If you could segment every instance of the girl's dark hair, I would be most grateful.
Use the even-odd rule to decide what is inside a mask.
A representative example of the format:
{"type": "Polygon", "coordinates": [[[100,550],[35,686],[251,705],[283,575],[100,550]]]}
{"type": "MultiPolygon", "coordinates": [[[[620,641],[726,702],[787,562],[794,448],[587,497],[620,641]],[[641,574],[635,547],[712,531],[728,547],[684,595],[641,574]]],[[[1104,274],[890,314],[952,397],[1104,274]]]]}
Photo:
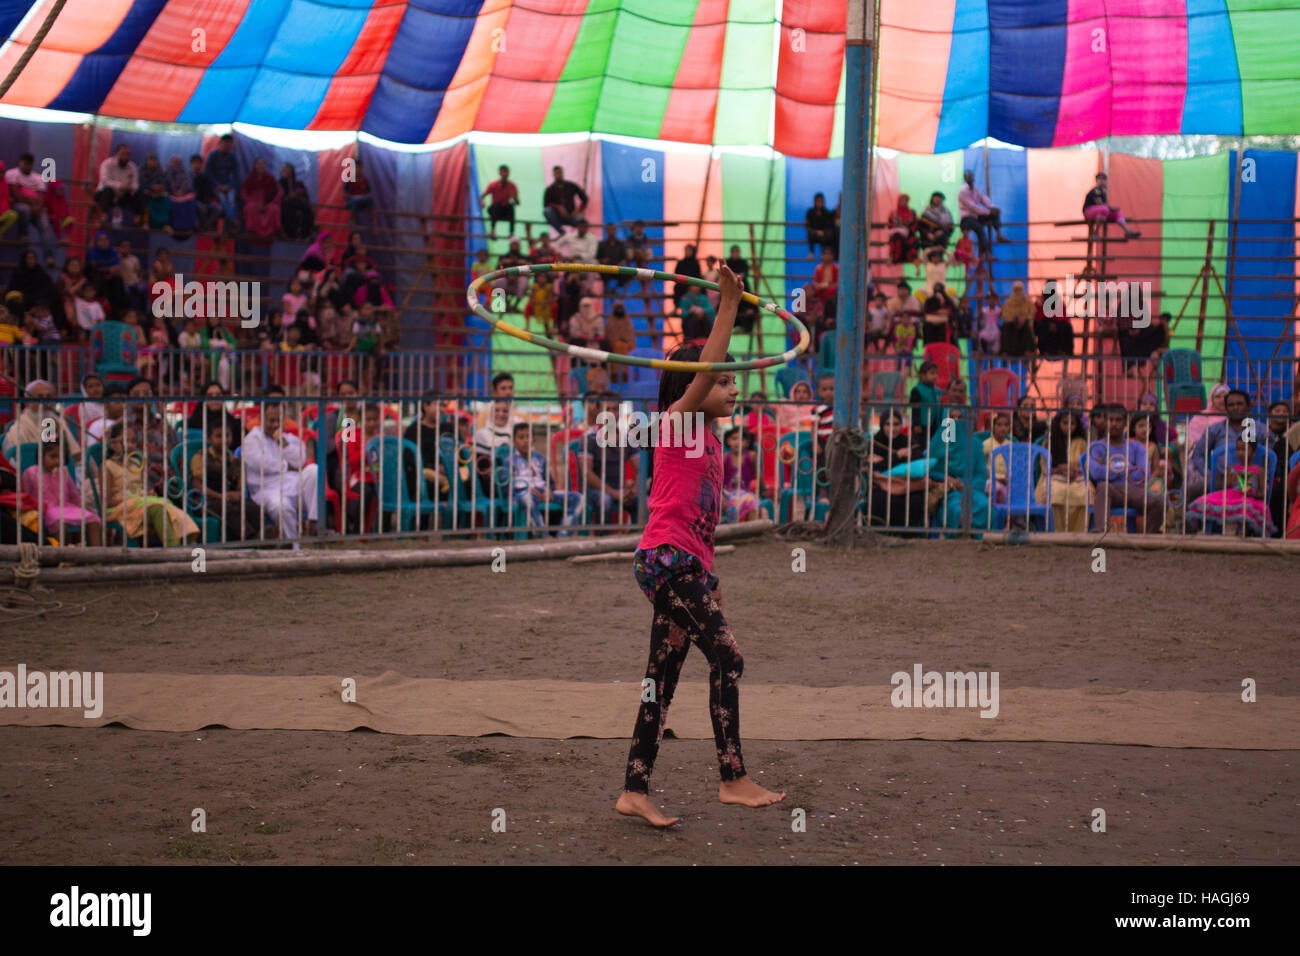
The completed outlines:
{"type": "Polygon", "coordinates": [[[1049,430],[1048,448],[1051,462],[1055,464],[1065,461],[1068,455],[1070,441],[1075,437],[1085,438],[1081,416],[1073,410],[1064,410],[1059,412],[1052,418],[1049,430]],[[1071,435],[1067,437],[1062,426],[1063,421],[1068,418],[1073,419],[1074,425],[1071,435]]]}
{"type": "MultiPolygon", "coordinates": [[[[658,411],[667,412],[675,402],[682,398],[697,373],[692,372],[664,371],[661,375],[658,396],[658,411]]],[[[697,345],[684,345],[677,348],[666,357],[671,360],[692,362],[699,360],[702,349],[697,345]]],[[[724,360],[730,362],[734,360],[729,353],[724,360]]]]}
{"type": "Polygon", "coordinates": [[[1148,421],[1148,440],[1154,441],[1154,423],[1155,417],[1154,413],[1147,411],[1132,412],[1132,416],[1129,425],[1128,433],[1130,437],[1135,435],[1136,427],[1139,421],[1148,421]]]}

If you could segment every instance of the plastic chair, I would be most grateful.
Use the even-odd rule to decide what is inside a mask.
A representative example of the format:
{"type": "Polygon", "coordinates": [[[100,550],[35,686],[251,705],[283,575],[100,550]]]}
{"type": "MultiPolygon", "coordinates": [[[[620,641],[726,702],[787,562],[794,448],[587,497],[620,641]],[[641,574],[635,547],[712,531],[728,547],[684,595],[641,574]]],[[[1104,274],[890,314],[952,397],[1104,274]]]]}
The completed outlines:
{"type": "Polygon", "coordinates": [[[1170,349],[1162,354],[1158,369],[1158,377],[1164,390],[1164,406],[1170,415],[1201,412],[1205,407],[1206,393],[1201,377],[1202,359],[1195,349],[1170,349]]]}
{"type": "Polygon", "coordinates": [[[779,398],[788,398],[795,383],[807,378],[806,373],[800,368],[787,365],[780,368],[775,374],[776,389],[779,398]]]}
{"type": "Polygon", "coordinates": [[[993,528],[1005,528],[1011,516],[1037,517],[1043,520],[1047,531],[1055,531],[1051,503],[1051,482],[1046,482],[1046,504],[1037,504],[1034,496],[1036,476],[1050,471],[1048,452],[1040,446],[1019,442],[1013,442],[994,449],[990,457],[989,475],[996,475],[995,464],[1000,458],[1006,464],[1006,504],[996,504],[991,501],[993,528]]]}
{"type": "Polygon", "coordinates": [[[824,499],[816,500],[817,483],[813,457],[812,436],[807,431],[783,435],[777,450],[778,456],[789,453],[784,450],[791,447],[794,451],[794,461],[786,467],[791,469],[790,485],[781,487],[779,498],[779,523],[790,521],[794,499],[797,495],[804,505],[806,513],[812,515],[811,521],[822,520],[829,509],[829,502],[824,499]]]}
{"type": "Polygon", "coordinates": [[[129,382],[137,376],[136,360],[139,346],[134,329],[125,323],[114,321],[102,321],[92,329],[90,337],[90,354],[92,369],[107,382],[129,382]]]}
{"type": "Polygon", "coordinates": [[[829,333],[822,336],[818,354],[818,374],[834,373],[836,365],[835,336],[829,333]]]}
{"type": "MultiPolygon", "coordinates": [[[[1080,457],[1080,466],[1084,481],[1088,483],[1090,491],[1088,509],[1088,514],[1090,522],[1095,512],[1092,502],[1099,484],[1092,481],[1088,476],[1088,453],[1086,452],[1080,457]]],[[[1109,513],[1109,517],[1117,517],[1123,515],[1126,520],[1126,533],[1136,533],[1136,521],[1138,509],[1134,507],[1112,509],[1109,513]]]]}
{"type": "MultiPolygon", "coordinates": [[[[170,454],[170,475],[175,478],[180,479],[180,490],[193,487],[191,483],[183,477],[189,474],[189,463],[194,455],[204,450],[202,434],[195,435],[191,432],[192,437],[186,436],[172,448],[170,454]]],[[[178,500],[183,496],[179,492],[173,497],[178,500]]]]}
{"type": "Polygon", "coordinates": [[[1300,462],[1300,450],[1299,450],[1291,456],[1288,463],[1288,471],[1296,467],[1300,462]]]}
{"type": "Polygon", "coordinates": [[[461,528],[461,518],[469,518],[467,527],[474,527],[476,517],[482,517],[484,525],[488,523],[490,504],[486,497],[475,492],[474,485],[476,477],[474,473],[476,456],[471,445],[457,445],[452,435],[445,435],[440,438],[439,460],[449,480],[450,487],[446,503],[454,528],[461,528]],[[468,462],[461,464],[461,448],[469,451],[468,462]],[[465,474],[461,475],[461,468],[465,468],[465,474]]]}
{"type": "Polygon", "coordinates": [[[977,404],[982,407],[977,425],[982,429],[991,428],[991,422],[996,410],[1004,408],[1012,410],[1019,395],[1020,379],[1016,373],[1008,369],[987,369],[980,374],[977,386],[977,404]]]}
{"type": "MultiPolygon", "coordinates": [[[[103,504],[98,482],[102,467],[103,443],[97,443],[86,449],[86,480],[90,482],[93,501],[93,509],[97,515],[104,515],[106,510],[103,504]]],[[[118,521],[106,520],[105,525],[105,533],[115,532],[123,538],[128,548],[137,548],[142,546],[144,540],[140,537],[132,538],[126,534],[124,526],[118,521]]]]}
{"type": "Polygon", "coordinates": [[[924,359],[934,361],[938,367],[938,378],[935,385],[941,392],[946,390],[950,381],[954,378],[960,379],[960,363],[961,355],[960,350],[957,346],[946,343],[932,343],[925,346],[923,350],[924,359]]]}
{"type": "Polygon", "coordinates": [[[570,374],[570,378],[575,390],[575,394],[579,397],[583,396],[587,390],[587,375],[589,366],[583,365],[579,365],[572,368],[570,374]]]}
{"type": "Polygon", "coordinates": [[[416,530],[423,515],[441,512],[444,517],[450,518],[450,509],[444,504],[440,504],[428,496],[426,483],[423,476],[423,461],[421,451],[415,443],[397,436],[384,436],[368,439],[365,448],[365,458],[377,476],[376,489],[379,510],[384,513],[397,514],[400,531],[416,530]],[[414,461],[416,480],[414,490],[408,484],[405,463],[408,455],[414,461]]]}

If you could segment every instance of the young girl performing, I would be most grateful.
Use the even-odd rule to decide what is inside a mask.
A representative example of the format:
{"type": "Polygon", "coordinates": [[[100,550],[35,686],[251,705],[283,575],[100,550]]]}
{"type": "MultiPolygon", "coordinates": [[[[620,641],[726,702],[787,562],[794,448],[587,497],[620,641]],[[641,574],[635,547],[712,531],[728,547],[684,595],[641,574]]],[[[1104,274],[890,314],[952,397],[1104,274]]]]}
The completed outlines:
{"type": "MultiPolygon", "coordinates": [[[[663,372],[660,383],[658,409],[681,416],[701,414],[706,425],[706,454],[692,456],[693,449],[671,433],[672,418],[664,418],[655,453],[649,519],[633,562],[638,584],[654,606],[646,689],[654,688],[639,709],[628,760],[625,787],[615,806],[618,813],[642,817],[658,828],[676,824],[680,818],[666,818],[648,798],[649,783],[673,694],[691,641],[697,644],[710,663],[710,709],[721,776],[719,796],[721,802],[759,807],[783,800],[786,794],[769,792],[746,776],[741,754],[738,683],[744,662],[722,613],[718,579],[711,571],[722,490],[722,446],[712,428],[718,419],[732,415],[738,394],[734,373],[663,372]]],[[[724,362],[743,287],[734,272],[724,266],[719,269],[720,307],[705,346],[681,346],[668,357],[678,361],[724,362]]]]}

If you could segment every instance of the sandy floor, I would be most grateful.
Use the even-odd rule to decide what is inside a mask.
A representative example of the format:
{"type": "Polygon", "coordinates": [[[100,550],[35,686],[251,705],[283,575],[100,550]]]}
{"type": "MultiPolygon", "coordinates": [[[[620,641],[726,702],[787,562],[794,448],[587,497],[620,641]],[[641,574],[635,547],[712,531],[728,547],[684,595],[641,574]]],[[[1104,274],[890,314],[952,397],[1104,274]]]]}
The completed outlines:
{"type": "MultiPolygon", "coordinates": [[[[657,833],[613,813],[627,747],[620,741],[480,739],[210,729],[194,734],[0,727],[0,832],[15,863],[138,863],[198,860],[290,863],[705,862],[1294,863],[1300,856],[1299,753],[1161,749],[1088,745],[849,741],[812,743],[746,742],[746,763],[759,782],[790,791],[784,807],[753,811],[719,806],[711,742],[668,740],[656,774],[657,800],[685,820],[674,832],[657,833]],[[190,833],[191,809],[207,811],[208,833],[190,833]],[[1107,810],[1108,833],[1090,831],[1091,810],[1107,810]],[[792,833],[790,809],[806,810],[807,833],[792,833]],[[493,809],[505,810],[506,833],[491,831],[493,809]]],[[[994,548],[967,542],[920,542],[841,555],[808,545],[808,573],[791,573],[791,545],[769,540],[718,558],[726,611],[745,657],[745,683],[879,684],[916,661],[940,669],[998,669],[1003,686],[1078,687],[1093,682],[1132,688],[1232,691],[1249,675],[1264,693],[1300,695],[1300,656],[1293,647],[1300,603],[1293,559],[1109,550],[1107,574],[1092,574],[1089,549],[994,548]]],[[[85,614],[3,627],[3,658],[30,668],[247,674],[382,673],[465,679],[530,678],[640,681],[647,647],[649,608],[625,563],[513,563],[503,575],[483,567],[305,578],[60,589],[55,597],[85,614]]],[[[685,679],[703,679],[704,660],[693,653],[685,679]]]]}

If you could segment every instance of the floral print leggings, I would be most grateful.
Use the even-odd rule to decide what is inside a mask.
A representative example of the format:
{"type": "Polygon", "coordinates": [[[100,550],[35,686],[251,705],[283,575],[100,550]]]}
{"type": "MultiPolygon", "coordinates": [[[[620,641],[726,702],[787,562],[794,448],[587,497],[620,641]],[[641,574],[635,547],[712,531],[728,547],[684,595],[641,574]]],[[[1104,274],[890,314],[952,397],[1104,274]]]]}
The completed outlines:
{"type": "Polygon", "coordinates": [[[625,786],[626,791],[646,794],[665,726],[668,711],[691,641],[698,645],[710,664],[710,711],[722,781],[730,781],[745,776],[739,733],[739,680],[743,672],[743,659],[715,598],[717,578],[703,569],[698,559],[673,547],[668,555],[661,549],[637,553],[635,570],[639,581],[654,605],[649,662],[645,676],[654,685],[654,699],[641,701],[628,759],[625,786]]]}

